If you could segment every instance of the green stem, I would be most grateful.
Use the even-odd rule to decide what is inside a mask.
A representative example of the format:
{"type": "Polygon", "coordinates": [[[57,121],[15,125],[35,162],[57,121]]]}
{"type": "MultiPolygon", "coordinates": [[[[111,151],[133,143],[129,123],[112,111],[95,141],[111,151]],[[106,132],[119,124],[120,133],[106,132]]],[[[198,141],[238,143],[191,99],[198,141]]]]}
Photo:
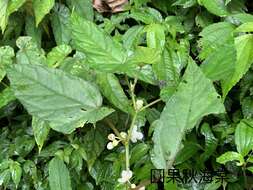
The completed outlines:
{"type": "Polygon", "coordinates": [[[130,166],[129,155],[129,143],[127,143],[129,142],[125,143],[125,150],[126,164],[126,170],[130,170],[130,166]]]}
{"type": "Polygon", "coordinates": [[[140,109],[140,112],[153,105],[163,100],[160,98],[148,104],[140,109]]]}

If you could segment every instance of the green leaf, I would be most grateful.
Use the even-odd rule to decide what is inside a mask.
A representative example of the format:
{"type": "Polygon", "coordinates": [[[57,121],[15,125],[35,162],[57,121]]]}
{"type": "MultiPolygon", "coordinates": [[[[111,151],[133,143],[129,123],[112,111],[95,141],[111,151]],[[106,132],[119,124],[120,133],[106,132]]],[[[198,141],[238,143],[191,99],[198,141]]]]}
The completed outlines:
{"type": "Polygon", "coordinates": [[[190,62],[188,66],[184,76],[178,88],[176,93],[168,100],[159,120],[155,121],[152,125],[156,126],[155,127],[153,137],[154,147],[152,152],[151,157],[153,163],[156,168],[165,169],[171,167],[179,150],[180,150],[182,140],[186,132],[191,130],[198,121],[204,116],[210,114],[216,114],[224,112],[224,108],[219,97],[214,88],[211,81],[205,77],[198,66],[194,62],[190,62]],[[174,134],[169,137],[168,139],[168,134],[174,134]]]}
{"type": "Polygon", "coordinates": [[[49,181],[50,189],[53,190],[71,190],[71,182],[69,172],[63,161],[56,157],[49,162],[49,181]]]}
{"type": "Polygon", "coordinates": [[[185,146],[179,151],[175,160],[175,165],[181,164],[186,161],[193,157],[200,149],[200,146],[198,144],[191,142],[186,142],[185,146]]]}
{"type": "Polygon", "coordinates": [[[42,27],[36,27],[35,20],[35,18],[27,15],[26,17],[25,24],[26,22],[25,29],[26,35],[32,37],[32,38],[36,43],[38,48],[42,47],[41,46],[42,34],[42,27]]]}
{"type": "Polygon", "coordinates": [[[218,181],[214,180],[210,183],[209,183],[206,185],[205,186],[204,190],[215,190],[219,189],[222,184],[221,185],[221,181],[218,181]]]}
{"type": "Polygon", "coordinates": [[[155,64],[159,62],[161,58],[161,54],[160,51],[154,48],[150,48],[146,47],[138,46],[135,50],[133,54],[128,58],[127,63],[132,64],[140,65],[143,66],[145,64],[155,64]]]}
{"type": "Polygon", "coordinates": [[[200,47],[201,47],[201,51],[199,56],[201,59],[205,59],[206,58],[213,52],[218,49],[221,51],[222,51],[223,45],[232,40],[233,38],[234,27],[232,24],[225,22],[218,22],[220,23],[215,23],[208,26],[203,29],[203,31],[201,31],[199,35],[202,37],[198,42],[200,47]]]}
{"type": "Polygon", "coordinates": [[[253,35],[251,34],[246,34],[248,35],[243,35],[235,38],[235,43],[237,55],[237,59],[234,71],[232,75],[228,78],[222,82],[222,87],[223,97],[227,97],[226,96],[232,87],[238,82],[248,70],[250,68],[253,58],[253,35]]]}
{"type": "Polygon", "coordinates": [[[205,145],[204,150],[205,152],[200,155],[200,162],[204,164],[204,162],[208,160],[211,155],[212,157],[212,155],[216,149],[218,145],[218,141],[213,134],[213,133],[210,127],[207,123],[204,123],[201,127],[201,134],[205,136],[205,145]]]}
{"type": "Polygon", "coordinates": [[[1,171],[0,176],[0,185],[7,185],[7,184],[10,179],[11,174],[9,169],[5,169],[7,170],[1,171]]]}
{"type": "Polygon", "coordinates": [[[204,7],[210,12],[218,16],[223,17],[227,16],[228,14],[228,12],[225,5],[224,0],[199,0],[204,7]]]}
{"type": "Polygon", "coordinates": [[[202,70],[207,77],[214,81],[220,80],[222,79],[226,79],[231,76],[235,68],[236,60],[236,50],[233,39],[227,41],[224,45],[220,46],[211,53],[208,56],[201,65],[202,70]]]}
{"type": "Polygon", "coordinates": [[[9,0],[1,0],[0,3],[0,27],[2,31],[2,33],[4,33],[8,20],[8,12],[7,7],[8,9],[8,4],[9,0]]]}
{"type": "Polygon", "coordinates": [[[14,52],[13,48],[12,48],[9,46],[3,46],[1,47],[0,48],[0,82],[3,79],[6,73],[6,66],[10,65],[11,63],[12,65],[12,60],[14,56],[14,52]]]}
{"type": "Polygon", "coordinates": [[[9,15],[18,10],[26,1],[27,0],[13,0],[9,1],[8,9],[8,13],[9,15]]]}
{"type": "Polygon", "coordinates": [[[99,86],[102,93],[114,106],[127,113],[133,113],[134,110],[130,104],[130,101],[125,94],[119,82],[117,77],[113,74],[101,73],[97,73],[97,83],[99,86]]]}
{"type": "Polygon", "coordinates": [[[127,49],[132,49],[137,45],[138,45],[140,38],[140,37],[143,32],[144,27],[139,25],[137,25],[132,27],[126,31],[122,38],[123,42],[123,46],[127,49]]]}
{"type": "Polygon", "coordinates": [[[65,44],[69,44],[69,42],[71,38],[71,32],[69,24],[70,12],[68,8],[62,4],[56,3],[53,9],[53,12],[51,16],[52,26],[53,31],[55,40],[57,44],[58,45],[65,44]]]}
{"type": "Polygon", "coordinates": [[[58,67],[65,58],[66,57],[70,54],[72,50],[70,46],[63,44],[65,45],[60,45],[53,48],[47,55],[47,64],[51,67],[58,67]]]}
{"type": "Polygon", "coordinates": [[[237,126],[235,132],[235,142],[237,149],[237,150],[242,156],[246,156],[253,148],[253,127],[251,126],[251,122],[247,120],[242,120],[237,126]]]}
{"type": "Polygon", "coordinates": [[[247,167],[247,171],[248,169],[252,174],[253,172],[253,166],[249,167],[247,167]]]}
{"type": "Polygon", "coordinates": [[[100,128],[96,128],[96,129],[93,128],[87,132],[83,138],[84,139],[84,143],[83,146],[87,156],[86,161],[87,162],[89,171],[90,171],[93,165],[98,157],[102,152],[104,149],[106,145],[106,139],[104,130],[100,128]]]}
{"type": "Polygon", "coordinates": [[[48,123],[44,121],[39,119],[40,118],[33,117],[32,122],[33,133],[35,138],[35,140],[39,148],[39,152],[40,152],[42,148],[44,143],[47,138],[50,128],[49,124],[48,123]]]}
{"type": "Polygon", "coordinates": [[[76,15],[73,15],[71,21],[72,19],[72,36],[75,47],[78,51],[84,52],[87,57],[89,64],[92,68],[97,69],[101,71],[110,71],[122,67],[125,60],[126,60],[126,56],[125,52],[120,44],[113,41],[111,37],[106,34],[99,28],[94,23],[84,19],[76,15]]]}
{"type": "Polygon", "coordinates": [[[31,37],[19,37],[16,42],[17,46],[20,50],[17,52],[16,57],[16,62],[19,64],[46,64],[46,60],[43,49],[40,49],[31,37]]]}
{"type": "Polygon", "coordinates": [[[247,22],[245,23],[244,23],[238,27],[237,27],[235,31],[238,32],[252,32],[253,30],[253,22],[247,22]]]}
{"type": "Polygon", "coordinates": [[[16,187],[17,188],[19,184],[22,174],[22,168],[21,168],[19,163],[17,162],[12,162],[10,165],[10,170],[12,179],[16,187]]]}
{"type": "Polygon", "coordinates": [[[3,34],[4,32],[6,27],[8,23],[8,18],[12,13],[16,11],[24,4],[26,0],[1,0],[0,5],[0,28],[2,31],[3,34]]]}
{"type": "Polygon", "coordinates": [[[102,98],[98,89],[94,85],[79,78],[70,75],[60,70],[47,68],[43,66],[27,64],[19,64],[21,65],[16,65],[9,69],[8,74],[11,84],[16,96],[26,108],[30,114],[44,120],[49,121],[52,128],[61,132],[68,133],[72,132],[75,128],[80,127],[87,121],[87,114],[89,115],[91,111],[96,111],[102,104],[102,98]]]}
{"type": "Polygon", "coordinates": [[[55,2],[54,0],[33,0],[33,5],[36,21],[36,26],[40,25],[39,24],[45,16],[46,15],[48,14],[53,7],[55,2]]]}
{"type": "Polygon", "coordinates": [[[223,154],[215,160],[217,161],[217,162],[221,164],[225,164],[226,162],[233,161],[238,161],[240,162],[236,164],[239,166],[242,166],[244,163],[244,159],[242,155],[236,152],[228,151],[230,152],[227,152],[223,154]]]}
{"type": "Polygon", "coordinates": [[[16,97],[15,97],[13,92],[12,91],[9,87],[5,88],[0,94],[0,108],[4,107],[6,105],[10,102],[16,99],[16,97]]]}
{"type": "Polygon", "coordinates": [[[75,9],[74,10],[75,14],[76,13],[82,17],[88,20],[93,21],[94,13],[93,9],[92,0],[67,0],[67,3],[71,10],[75,9]]]}
{"type": "MultiPolygon", "coordinates": [[[[227,80],[228,78],[231,79],[231,78],[239,68],[238,68],[238,51],[241,51],[240,48],[244,47],[242,44],[238,45],[238,39],[239,37],[234,39],[233,35],[234,29],[233,25],[223,22],[213,24],[205,28],[200,34],[202,37],[199,42],[199,44],[202,48],[200,55],[200,59],[205,59],[201,67],[206,76],[211,79],[215,81],[220,80],[224,80],[227,84],[231,80],[227,80]]],[[[222,92],[225,92],[224,97],[226,96],[226,89],[222,92]]]]}
{"type": "Polygon", "coordinates": [[[163,19],[160,12],[158,10],[148,7],[144,7],[146,8],[131,9],[131,15],[130,13],[129,17],[135,19],[136,21],[140,21],[146,24],[159,23],[161,23],[163,19]]]}
{"type": "Polygon", "coordinates": [[[164,50],[163,49],[165,45],[165,30],[163,26],[164,25],[158,24],[153,23],[153,24],[148,25],[144,30],[145,30],[147,34],[146,39],[147,37],[147,46],[151,48],[156,48],[160,50],[164,50]]]}

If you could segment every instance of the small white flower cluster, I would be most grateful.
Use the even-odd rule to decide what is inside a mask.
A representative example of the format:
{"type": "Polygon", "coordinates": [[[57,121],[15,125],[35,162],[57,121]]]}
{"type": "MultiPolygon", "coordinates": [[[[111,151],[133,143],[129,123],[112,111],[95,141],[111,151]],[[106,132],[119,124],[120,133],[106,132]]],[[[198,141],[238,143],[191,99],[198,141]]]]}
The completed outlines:
{"type": "MultiPolygon", "coordinates": [[[[118,144],[121,140],[120,138],[116,136],[112,133],[108,135],[108,139],[111,141],[107,144],[107,149],[110,150],[117,146],[118,144]]],[[[126,139],[127,135],[127,133],[123,132],[121,132],[120,135],[122,139],[126,139]]]]}
{"type": "MultiPolygon", "coordinates": [[[[121,178],[118,179],[118,182],[123,184],[128,182],[129,184],[130,182],[131,186],[132,189],[136,188],[136,185],[135,184],[131,184],[130,181],[130,178],[131,180],[133,174],[131,170],[123,170],[121,173],[121,178]]],[[[145,186],[143,186],[138,189],[140,190],[145,190],[145,186]]]]}
{"type": "MultiPolygon", "coordinates": [[[[127,133],[123,132],[120,132],[120,134],[121,138],[120,138],[116,136],[112,133],[108,135],[108,139],[111,141],[107,144],[107,149],[110,150],[111,150],[118,145],[121,140],[125,140],[127,137],[128,136],[127,133]]],[[[131,135],[130,136],[130,140],[134,143],[135,143],[139,140],[142,140],[143,139],[143,135],[142,132],[139,132],[138,129],[137,125],[134,125],[132,129],[131,135]]]]}
{"type": "Polygon", "coordinates": [[[137,125],[134,125],[132,131],[130,138],[133,143],[136,143],[138,139],[139,140],[142,140],[143,138],[143,134],[136,129],[138,129],[137,125]]]}

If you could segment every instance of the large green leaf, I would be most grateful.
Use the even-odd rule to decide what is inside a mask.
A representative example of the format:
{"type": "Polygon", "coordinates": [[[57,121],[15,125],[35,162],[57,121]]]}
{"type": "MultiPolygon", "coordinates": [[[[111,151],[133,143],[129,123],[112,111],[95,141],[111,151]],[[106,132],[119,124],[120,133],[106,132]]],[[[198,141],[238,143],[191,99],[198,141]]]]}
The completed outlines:
{"type": "Polygon", "coordinates": [[[153,124],[155,128],[153,136],[154,147],[151,156],[152,161],[156,168],[164,169],[167,168],[167,169],[171,167],[179,150],[181,149],[182,141],[186,132],[191,130],[197,122],[204,116],[210,114],[216,114],[224,112],[224,108],[219,97],[214,88],[211,81],[205,77],[198,66],[194,63],[190,61],[182,81],[179,86],[175,94],[168,100],[159,120],[155,121],[153,124]]]}
{"type": "Polygon", "coordinates": [[[11,47],[7,46],[3,46],[1,47],[0,48],[0,82],[3,79],[6,73],[6,66],[11,64],[12,63],[12,59],[14,56],[14,51],[11,47]]]}
{"type": "Polygon", "coordinates": [[[237,149],[237,150],[242,156],[246,156],[252,149],[253,151],[253,132],[252,121],[244,120],[243,120],[237,125],[235,133],[235,142],[237,149]]]}
{"type": "Polygon", "coordinates": [[[110,36],[104,33],[104,31],[94,24],[94,23],[84,19],[76,15],[73,15],[71,21],[72,19],[72,36],[74,44],[76,49],[85,53],[89,62],[89,65],[94,68],[103,71],[107,71],[118,70],[122,68],[124,63],[126,59],[126,54],[122,47],[119,43],[114,42],[110,36]]]}
{"type": "Polygon", "coordinates": [[[69,172],[63,161],[56,157],[52,159],[49,164],[49,181],[50,189],[53,190],[71,190],[71,182],[69,172]]]}
{"type": "Polygon", "coordinates": [[[237,59],[234,71],[231,76],[222,82],[222,87],[223,97],[227,97],[226,96],[230,90],[243,76],[248,70],[250,67],[252,63],[253,59],[253,35],[251,34],[246,34],[248,35],[243,35],[235,38],[235,43],[237,55],[237,59]]]}
{"type": "Polygon", "coordinates": [[[15,93],[15,95],[32,115],[44,120],[49,121],[52,128],[65,133],[71,133],[75,128],[80,127],[87,121],[92,120],[93,123],[95,119],[102,119],[101,117],[111,113],[112,109],[101,108],[102,102],[102,98],[100,93],[96,86],[79,78],[70,75],[60,70],[47,68],[43,66],[27,64],[22,64],[14,66],[8,70],[8,76],[11,82],[11,86],[15,93]]]}
{"type": "Polygon", "coordinates": [[[55,2],[55,0],[33,0],[33,5],[36,21],[36,26],[40,25],[39,24],[45,16],[46,15],[48,14],[53,7],[55,2]]]}

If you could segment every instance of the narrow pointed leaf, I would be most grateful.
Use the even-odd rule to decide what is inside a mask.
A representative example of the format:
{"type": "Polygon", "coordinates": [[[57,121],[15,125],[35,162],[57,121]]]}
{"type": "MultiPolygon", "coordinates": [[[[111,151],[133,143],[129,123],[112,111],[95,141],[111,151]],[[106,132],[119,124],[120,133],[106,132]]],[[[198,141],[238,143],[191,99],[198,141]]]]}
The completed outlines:
{"type": "Polygon", "coordinates": [[[39,153],[40,152],[43,146],[44,142],[47,138],[50,128],[49,123],[35,117],[33,117],[32,121],[32,125],[34,137],[37,145],[38,145],[39,149],[39,153]]]}

